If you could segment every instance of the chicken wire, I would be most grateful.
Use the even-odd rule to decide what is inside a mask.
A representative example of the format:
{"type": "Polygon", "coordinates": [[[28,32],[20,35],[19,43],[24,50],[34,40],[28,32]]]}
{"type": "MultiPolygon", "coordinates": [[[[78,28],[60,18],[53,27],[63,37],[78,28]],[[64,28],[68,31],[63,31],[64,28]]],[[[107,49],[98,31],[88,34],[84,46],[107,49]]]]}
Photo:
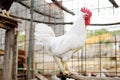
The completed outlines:
{"type": "Polygon", "coordinates": [[[81,67],[80,72],[82,72],[82,74],[87,75],[90,73],[95,76],[96,75],[99,73],[104,73],[105,75],[110,77],[111,76],[120,76],[119,67],[119,62],[120,58],[119,53],[120,53],[119,51],[120,47],[117,45],[120,45],[119,37],[118,39],[116,36],[117,35],[112,35],[110,39],[108,35],[107,39],[109,39],[108,41],[104,41],[99,38],[99,41],[95,43],[90,44],[92,43],[90,43],[86,44],[84,48],[83,47],[83,52],[80,54],[82,54],[81,57],[80,65],[81,67]]]}
{"type": "MultiPolygon", "coordinates": [[[[115,28],[108,28],[112,26],[107,26],[102,28],[101,29],[102,34],[106,34],[103,29],[105,28],[106,30],[119,29],[116,31],[108,32],[110,35],[105,38],[105,41],[103,38],[101,41],[101,37],[96,35],[95,33],[97,30],[91,31],[93,30],[89,30],[86,32],[93,35],[91,36],[96,36],[98,40],[93,43],[86,43],[86,44],[80,51],[73,55],[69,62],[69,66],[73,72],[75,72],[85,75],[91,74],[95,76],[99,73],[105,73],[106,76],[120,76],[119,67],[120,62],[119,64],[120,56],[119,58],[120,50],[120,42],[119,25],[115,26],[113,26],[115,28]]],[[[100,20],[99,23],[104,23],[112,22],[109,17],[109,16],[118,15],[120,11],[119,9],[113,8],[111,4],[107,5],[104,4],[109,2],[108,1],[94,0],[61,0],[60,3],[67,8],[72,11],[77,15],[79,15],[79,9],[84,6],[88,7],[92,10],[93,14],[93,18],[92,22],[94,23],[98,23],[97,20],[97,19],[107,19],[106,22],[103,22],[100,20]],[[103,18],[105,14],[107,18],[103,18]],[[96,16],[101,17],[99,18],[95,18],[96,16]]],[[[34,46],[31,53],[35,55],[32,58],[32,63],[31,61],[34,70],[46,75],[57,74],[59,73],[59,71],[58,67],[55,62],[53,58],[47,54],[44,54],[44,47],[40,45],[36,45],[33,37],[33,44],[34,46]]],[[[61,18],[62,19],[56,19],[49,17],[44,16],[34,12],[34,19],[37,20],[49,22],[67,22],[72,21],[71,16],[71,15],[65,12],[56,6],[52,3],[48,4],[46,1],[42,0],[34,0],[35,9],[37,9],[37,10],[50,15],[61,18]]],[[[26,52],[26,56],[28,52],[29,34],[29,21],[21,20],[22,23],[19,23],[18,29],[19,31],[19,35],[23,36],[22,37],[22,39],[18,39],[18,48],[23,50],[26,52]]],[[[26,8],[18,3],[14,3],[11,8],[10,11],[10,13],[17,16],[21,16],[25,18],[29,18],[30,16],[30,10],[26,8]]],[[[49,24],[49,26],[53,26],[52,27],[55,32],[56,36],[59,36],[64,34],[64,32],[68,30],[71,25],[63,25],[49,24]]],[[[0,30],[1,35],[0,36],[0,42],[3,42],[3,43],[0,43],[0,46],[3,50],[4,44],[4,34],[0,30]]],[[[24,1],[22,2],[30,6],[30,1],[24,1]]],[[[119,21],[119,17],[116,16],[114,21],[119,21]]],[[[2,65],[2,57],[0,57],[1,60],[0,61],[2,65]]],[[[95,26],[90,26],[90,28],[93,27],[95,26]]],[[[94,27],[98,27],[100,26],[96,26],[94,27]]],[[[36,24],[35,21],[34,24],[36,24]]]]}
{"type": "MultiPolygon", "coordinates": [[[[43,0],[37,1],[39,0],[34,0],[35,5],[34,9],[38,10],[36,11],[41,11],[42,13],[54,16],[60,18],[60,19],[53,18],[44,16],[37,13],[34,13],[34,18],[32,19],[36,20],[50,22],[62,22],[64,21],[63,16],[64,18],[63,11],[56,6],[52,4],[49,4],[43,0]]],[[[48,72],[50,72],[54,70],[53,68],[49,68],[49,71],[48,69],[44,68],[44,65],[48,65],[47,66],[49,65],[47,64],[52,65],[52,63],[55,64],[55,61],[54,63],[52,58],[53,57],[46,55],[45,56],[42,52],[41,54],[41,50],[43,50],[43,48],[40,48],[43,46],[33,44],[36,43],[34,38],[32,38],[32,42],[34,43],[31,43],[35,46],[33,46],[31,51],[33,52],[31,53],[36,55],[32,55],[31,63],[31,65],[32,63],[31,68],[35,70],[35,71],[38,70],[41,72],[42,72],[46,69],[46,71],[48,70],[48,72]],[[49,62],[45,62],[44,60],[47,59],[49,62]],[[53,61],[50,61],[48,60],[52,60],[53,61]],[[48,59],[49,58],[51,59],[48,59]]],[[[21,49],[25,51],[27,56],[28,51],[29,41],[29,23],[30,25],[29,21],[22,21],[22,25],[21,22],[18,27],[19,33],[18,40],[20,40],[18,45],[19,49],[21,49]],[[23,37],[22,41],[21,38],[21,37],[23,37]]],[[[10,9],[12,10],[11,13],[17,16],[21,16],[25,18],[29,18],[30,14],[30,13],[29,9],[25,8],[25,7],[17,3],[14,3],[12,8],[10,9]],[[19,5],[19,9],[18,7],[19,5]]],[[[63,25],[59,25],[49,24],[49,26],[53,26],[52,27],[55,32],[56,36],[58,36],[64,34],[64,29],[63,25]]],[[[24,1],[22,2],[30,6],[30,1],[24,1]]],[[[36,23],[34,22],[33,24],[35,25],[36,23]]],[[[33,30],[34,32],[34,27],[33,30]]],[[[33,34],[35,33],[31,33],[33,34]]],[[[35,35],[31,35],[33,36],[35,35]]]]}
{"type": "MultiPolygon", "coordinates": [[[[101,29],[102,34],[101,36],[97,36],[94,33],[98,30],[94,30],[93,32],[89,31],[88,32],[89,34],[93,34],[92,36],[96,36],[94,39],[97,40],[97,41],[90,43],[89,42],[84,46],[82,50],[81,50],[77,53],[73,55],[73,56],[69,62],[69,67],[74,71],[79,73],[83,75],[87,75],[91,74],[91,75],[95,76],[99,75],[99,72],[101,76],[103,72],[106,76],[119,76],[119,57],[119,44],[120,46],[119,37],[119,31],[109,32],[109,27],[113,27],[111,26],[106,26],[106,28],[105,29],[108,30],[108,33],[104,32],[104,27],[102,28],[101,29]],[[107,35],[108,34],[110,35],[107,35]],[[108,36],[105,36],[106,35],[108,36]]],[[[92,0],[92,1],[97,3],[94,5],[90,4],[91,1],[86,0],[82,1],[76,0],[64,0],[62,4],[70,10],[74,12],[78,15],[79,15],[79,11],[80,7],[85,6],[89,7],[92,11],[93,13],[93,17],[97,15],[99,16],[99,15],[103,16],[104,14],[108,15],[109,13],[112,17],[112,15],[118,14],[119,11],[116,10],[119,10],[112,7],[113,6],[109,7],[103,4],[106,2],[109,3],[106,1],[103,2],[99,0],[92,0]],[[69,8],[68,6],[69,4],[69,8]]],[[[45,74],[49,74],[53,73],[55,71],[59,71],[59,70],[54,63],[54,59],[52,64],[51,62],[50,64],[51,59],[50,58],[48,62],[47,59],[49,59],[45,56],[43,56],[43,68],[41,66],[41,71],[45,74]],[[53,63],[53,66],[49,66],[48,68],[48,65],[52,65],[53,63]],[[50,67],[54,67],[50,69],[49,69],[50,67]],[[46,59],[46,64],[45,62],[46,59]],[[54,69],[56,70],[51,70],[54,69]],[[49,72],[50,70],[50,73],[49,72]]],[[[72,16],[67,13],[64,13],[64,20],[67,21],[73,21],[68,17],[71,17],[72,16]]],[[[67,30],[70,25],[65,25],[65,29],[67,26],[67,30]]],[[[115,26],[115,28],[119,30],[118,26],[115,26]]],[[[98,23],[96,19],[95,18],[96,22],[93,23],[98,23]]],[[[98,27],[100,26],[96,26],[94,27],[98,27]]],[[[92,38],[92,40],[93,42],[94,40],[92,38]]],[[[37,66],[39,63],[36,64],[37,66]]],[[[103,23],[105,22],[100,22],[103,23]]],[[[41,64],[42,64],[42,62],[40,63],[41,64]]],[[[108,19],[108,16],[107,17],[108,19]]]]}

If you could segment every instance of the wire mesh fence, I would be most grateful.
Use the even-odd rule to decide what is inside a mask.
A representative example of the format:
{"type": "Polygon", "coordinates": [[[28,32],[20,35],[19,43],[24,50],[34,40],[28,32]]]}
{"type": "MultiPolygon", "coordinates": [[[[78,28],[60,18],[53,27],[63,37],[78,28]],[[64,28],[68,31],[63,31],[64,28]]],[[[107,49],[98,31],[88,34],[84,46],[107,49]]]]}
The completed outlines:
{"type": "MultiPolygon", "coordinates": [[[[83,50],[81,50],[75,54],[74,53],[71,59],[68,63],[69,63],[69,67],[75,72],[77,72],[83,75],[87,75],[86,76],[89,74],[93,75],[95,76],[100,74],[97,73],[103,73],[107,76],[111,77],[120,76],[119,68],[120,62],[119,64],[120,57],[119,52],[120,54],[120,47],[119,34],[112,35],[112,33],[108,33],[106,34],[110,34],[108,35],[102,39],[102,38],[106,33],[103,33],[102,35],[94,36],[94,40],[93,37],[91,41],[89,38],[87,42],[86,40],[86,45],[81,49],[83,50]]],[[[37,54],[35,58],[37,60],[35,64],[36,69],[37,69],[43,72],[43,74],[52,74],[53,72],[55,73],[59,73],[59,70],[53,59],[49,54],[45,54],[45,52],[39,52],[45,49],[41,48],[41,50],[37,50],[36,53],[37,54]]]]}
{"type": "MultiPolygon", "coordinates": [[[[73,72],[76,72],[80,74],[88,76],[88,75],[92,75],[94,76],[98,75],[102,76],[102,72],[103,73],[107,76],[111,76],[115,77],[116,76],[120,76],[120,50],[120,34],[119,25],[114,25],[116,26],[104,26],[102,29],[98,30],[88,30],[87,33],[88,35],[87,40],[85,45],[80,51],[73,55],[69,62],[69,66],[73,72]],[[109,31],[113,29],[117,30],[115,31],[109,31]]],[[[84,6],[88,7],[92,10],[93,14],[93,22],[98,24],[97,20],[100,19],[100,23],[111,22],[111,18],[115,21],[119,21],[119,17],[115,16],[115,17],[109,17],[111,16],[118,15],[120,11],[119,9],[114,8],[110,5],[105,5],[105,3],[109,3],[108,2],[104,0],[103,2],[100,0],[74,0],[60,0],[59,3],[66,7],[77,15],[79,15],[79,9],[84,6]],[[102,21],[102,19],[106,19],[106,21],[102,21]],[[95,18],[96,16],[101,17],[99,18],[95,18]],[[104,15],[106,16],[108,17],[104,17],[104,15]],[[90,3],[93,2],[95,3],[90,3]]],[[[35,5],[34,9],[43,13],[49,15],[49,17],[44,15],[42,15],[38,12],[34,12],[34,20],[49,22],[70,22],[74,19],[70,19],[71,15],[67,13],[52,3],[47,3],[46,1],[42,0],[34,0],[35,5]],[[50,16],[53,16],[58,18],[54,18],[50,16]]],[[[32,50],[32,54],[34,54],[34,56],[32,56],[33,61],[32,66],[33,66],[33,70],[40,72],[45,75],[50,75],[54,73],[57,74],[59,73],[59,69],[54,60],[49,54],[45,54],[43,46],[35,44],[35,40],[36,39],[32,38],[33,44],[34,46],[32,50]]],[[[28,20],[24,20],[18,19],[23,23],[19,23],[18,30],[19,30],[18,43],[18,47],[19,49],[24,51],[26,59],[27,59],[28,48],[29,44],[29,26],[30,24],[28,20]]],[[[30,16],[30,10],[29,8],[24,6],[19,3],[14,3],[10,11],[10,13],[16,16],[24,18],[29,18],[30,16]]],[[[56,36],[58,36],[62,35],[68,30],[71,25],[51,24],[47,24],[52,27],[55,32],[56,36]]],[[[5,30],[1,29],[0,30],[0,53],[5,51],[4,50],[4,46],[5,30]]],[[[0,56],[0,67],[2,67],[3,63],[3,56],[0,56]]],[[[28,6],[30,6],[30,1],[24,1],[22,2],[28,6]]],[[[90,26],[90,28],[93,27],[93,28],[98,27],[99,29],[99,26],[90,26]]],[[[28,65],[23,65],[25,66],[24,69],[28,65]]],[[[34,22],[34,26],[36,23],[38,22],[34,22]]]]}

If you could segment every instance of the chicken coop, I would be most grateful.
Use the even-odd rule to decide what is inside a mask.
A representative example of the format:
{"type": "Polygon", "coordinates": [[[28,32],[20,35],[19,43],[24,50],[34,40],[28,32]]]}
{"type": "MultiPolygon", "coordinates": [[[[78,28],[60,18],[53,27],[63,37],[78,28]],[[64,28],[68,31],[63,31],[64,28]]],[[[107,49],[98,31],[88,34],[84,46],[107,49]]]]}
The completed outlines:
{"type": "MultiPolygon", "coordinates": [[[[119,16],[120,10],[120,0],[18,0],[14,1],[11,6],[8,12],[10,16],[8,16],[6,12],[4,16],[3,14],[4,10],[0,10],[0,68],[0,80],[120,80],[120,14],[119,16]],[[89,25],[84,21],[80,21],[85,18],[83,16],[87,14],[82,14],[82,9],[86,10],[90,14],[90,21],[88,21],[89,25]],[[62,70],[63,72],[64,65],[60,66],[59,62],[60,60],[62,65],[67,62],[67,69],[74,73],[63,74],[61,75],[62,70]],[[78,22],[74,22],[81,14],[82,16],[78,22]],[[75,34],[78,36],[71,36],[78,31],[80,31],[80,34],[75,34]],[[77,28],[80,26],[84,26],[85,31],[81,28],[77,28]],[[63,54],[57,55],[60,52],[64,52],[63,54]],[[50,28],[50,31],[46,26],[50,28]],[[13,32],[8,33],[12,30],[13,32]],[[61,45],[64,43],[66,45],[61,45]],[[45,46],[48,45],[50,46],[45,46]],[[64,61],[65,58],[65,62],[64,61]]],[[[1,6],[1,1],[0,4],[1,6]]]]}

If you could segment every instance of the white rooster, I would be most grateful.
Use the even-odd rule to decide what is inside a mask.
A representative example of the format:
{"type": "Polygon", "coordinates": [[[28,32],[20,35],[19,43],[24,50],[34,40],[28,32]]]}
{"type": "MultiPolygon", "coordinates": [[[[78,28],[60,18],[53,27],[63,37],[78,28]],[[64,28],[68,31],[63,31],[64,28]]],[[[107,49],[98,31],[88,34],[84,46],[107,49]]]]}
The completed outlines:
{"type": "Polygon", "coordinates": [[[82,48],[85,43],[86,39],[86,26],[90,24],[90,19],[92,15],[92,12],[86,8],[81,8],[80,13],[80,14],[73,24],[72,28],[67,32],[63,35],[58,37],[55,37],[55,35],[52,29],[48,25],[44,24],[36,24],[35,35],[36,37],[35,38],[40,44],[44,45],[46,51],[52,55],[61,72],[64,74],[67,70],[70,73],[72,73],[68,67],[68,64],[67,63],[71,57],[73,53],[75,53],[80,50],[81,46],[82,48]]]}

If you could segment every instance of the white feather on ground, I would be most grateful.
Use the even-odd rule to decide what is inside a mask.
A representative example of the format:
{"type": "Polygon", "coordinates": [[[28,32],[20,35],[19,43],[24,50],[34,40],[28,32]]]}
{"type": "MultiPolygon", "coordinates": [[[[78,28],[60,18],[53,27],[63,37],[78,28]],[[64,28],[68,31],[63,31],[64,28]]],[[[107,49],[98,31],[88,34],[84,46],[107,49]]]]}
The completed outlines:
{"type": "Polygon", "coordinates": [[[106,75],[105,74],[101,72],[102,73],[99,73],[95,76],[98,77],[106,77],[106,75]]]}
{"type": "Polygon", "coordinates": [[[96,77],[106,77],[107,70],[102,68],[101,67],[101,72],[99,73],[97,73],[96,77]]]}

